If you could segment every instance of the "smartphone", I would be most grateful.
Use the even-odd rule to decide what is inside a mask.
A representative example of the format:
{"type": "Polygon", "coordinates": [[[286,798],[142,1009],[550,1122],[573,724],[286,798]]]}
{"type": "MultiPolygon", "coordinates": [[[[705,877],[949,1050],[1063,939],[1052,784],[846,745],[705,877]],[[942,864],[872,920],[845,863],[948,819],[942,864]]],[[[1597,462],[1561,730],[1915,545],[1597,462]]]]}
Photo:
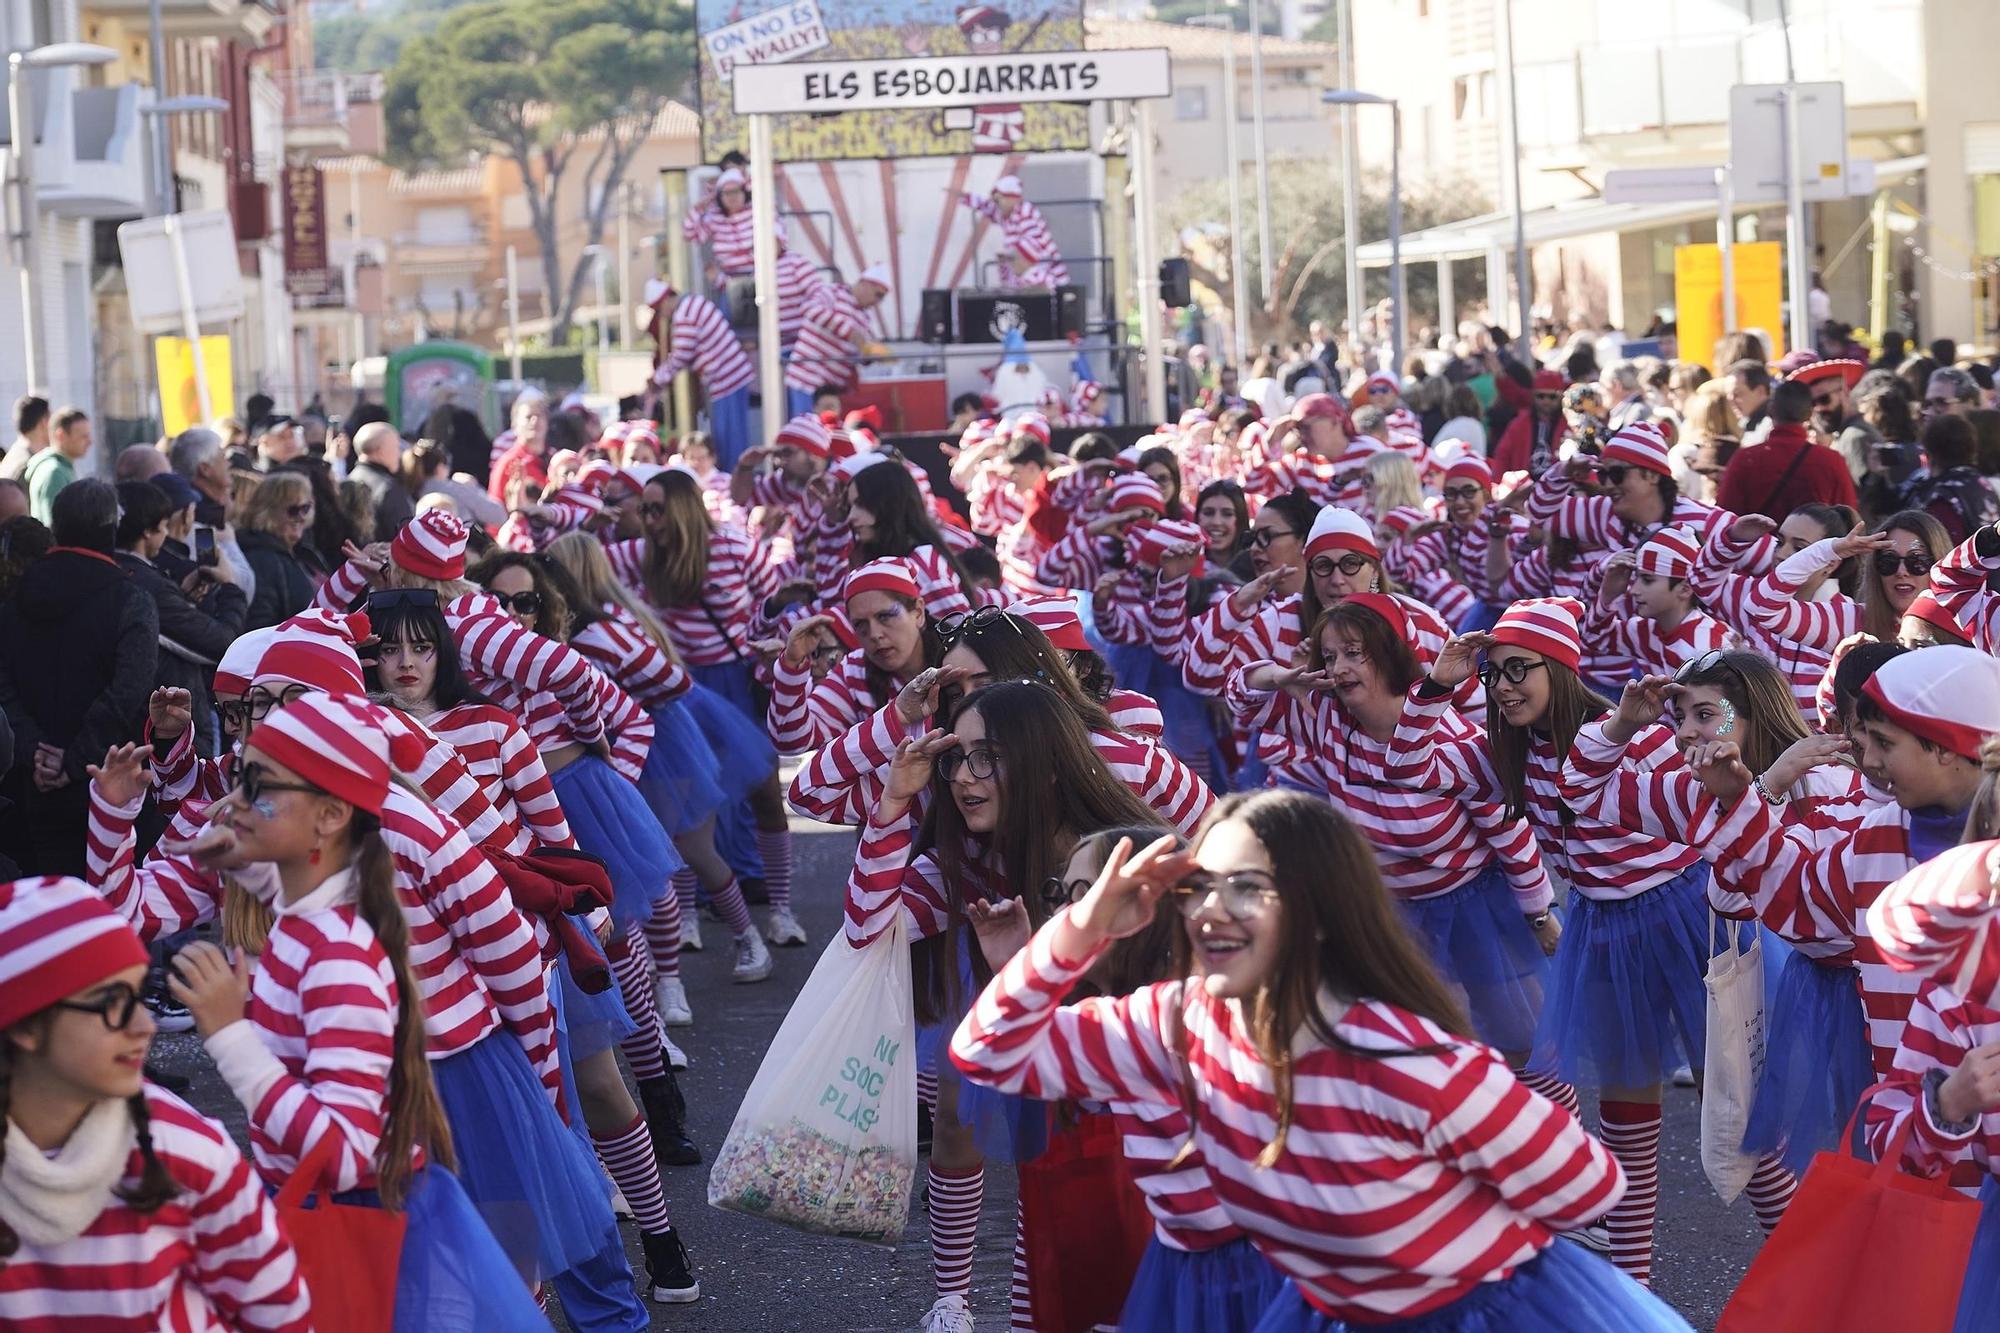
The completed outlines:
{"type": "Polygon", "coordinates": [[[194,531],[194,545],[195,561],[198,567],[212,567],[218,564],[220,557],[216,546],[214,530],[206,527],[197,527],[194,531]]]}

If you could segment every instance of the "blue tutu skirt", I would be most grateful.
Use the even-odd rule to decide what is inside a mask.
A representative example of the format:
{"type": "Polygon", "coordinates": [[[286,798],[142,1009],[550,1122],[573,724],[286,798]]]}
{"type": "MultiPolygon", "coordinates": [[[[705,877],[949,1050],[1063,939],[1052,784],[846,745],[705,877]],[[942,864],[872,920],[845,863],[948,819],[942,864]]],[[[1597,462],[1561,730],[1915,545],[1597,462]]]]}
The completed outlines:
{"type": "MultiPolygon", "coordinates": [[[[399,1257],[393,1333],[546,1333],[549,1326],[527,1286],[471,1202],[456,1176],[442,1167],[430,1164],[411,1177],[404,1201],[405,1230],[399,1257]]],[[[373,1189],[342,1192],[333,1196],[334,1203],[379,1208],[380,1197],[373,1189]]]]}
{"type": "Polygon", "coordinates": [[[933,1023],[919,1024],[914,1035],[918,1069],[932,1069],[940,1083],[951,1082],[957,1086],[957,1118],[971,1130],[976,1147],[988,1159],[1013,1162],[1032,1161],[1048,1149],[1050,1103],[1021,1095],[998,1092],[961,1078],[946,1053],[950,1040],[979,991],[971,972],[972,931],[961,931],[960,972],[960,1012],[933,1023]]]}
{"type": "Polygon", "coordinates": [[[675,838],[700,826],[726,803],[720,781],[721,765],[693,713],[681,699],[676,699],[653,713],[655,736],[637,787],[669,835],[675,838]]]}
{"type": "Polygon", "coordinates": [[[594,1159],[558,1116],[517,1042],[502,1029],[460,1053],[430,1064],[438,1094],[449,1123],[463,1187],[517,1272],[536,1282],[577,1266],[595,1256],[607,1226],[613,1226],[607,1187],[594,1159]]]}
{"type": "Polygon", "coordinates": [[[1248,1239],[1240,1238],[1207,1250],[1185,1251],[1164,1244],[1156,1233],[1144,1252],[1120,1316],[1119,1328],[1137,1333],[1250,1333],[1287,1284],[1285,1277],[1260,1254],[1248,1239]]]}
{"type": "Polygon", "coordinates": [[[1980,1191],[1981,1213],[1961,1291],[1953,1333],[1993,1333],[2000,1328],[2000,1178],[1988,1175],[1980,1191]]]}
{"type": "Polygon", "coordinates": [[[1454,631],[1461,635],[1474,632],[1481,632],[1491,629],[1505,609],[1505,605],[1496,605],[1476,600],[1472,607],[1463,615],[1454,631]]]}
{"type": "Polygon", "coordinates": [[[596,755],[583,755],[553,775],[552,782],[579,848],[605,861],[614,889],[612,912],[618,933],[651,919],[655,903],[670,891],[669,877],[685,864],[637,787],[596,755]]]}
{"type": "MultiPolygon", "coordinates": [[[[559,957],[551,993],[556,1000],[560,1028],[565,1033],[570,1057],[578,1060],[587,1059],[611,1048],[638,1030],[638,1025],[626,1010],[620,987],[614,982],[598,994],[585,993],[575,981],[567,955],[559,957]]],[[[565,1058],[563,1068],[567,1075],[572,1060],[565,1058]]],[[[567,1104],[576,1108],[580,1103],[569,1099],[567,1104]]]]}
{"type": "Polygon", "coordinates": [[[1464,990],[1471,1019],[1480,1042],[1517,1056],[1531,1050],[1552,966],[1516,904],[1504,871],[1494,863],[1463,885],[1445,894],[1400,903],[1406,920],[1426,944],[1433,961],[1445,978],[1464,990]]]}
{"type": "Polygon", "coordinates": [[[693,715],[719,765],[717,780],[728,803],[738,802],[769,779],[778,766],[778,753],[768,734],[766,719],[758,707],[748,667],[741,663],[688,667],[696,682],[681,701],[693,715]]]}
{"type": "Polygon", "coordinates": [[[1555,1242],[1503,1280],[1485,1283],[1447,1307],[1412,1319],[1353,1325],[1316,1311],[1293,1284],[1288,1283],[1255,1328],[1255,1333],[1349,1333],[1349,1329],[1403,1333],[1612,1333],[1691,1333],[1690,1325],[1661,1300],[1605,1260],[1572,1244],[1555,1242]]]}
{"type": "Polygon", "coordinates": [[[1147,645],[1113,644],[1106,657],[1118,687],[1148,696],[1160,706],[1163,718],[1163,743],[1172,754],[1188,762],[1205,762],[1209,773],[1222,773],[1226,767],[1215,731],[1209,700],[1188,689],[1179,667],[1164,659],[1147,645]]]}
{"type": "Polygon", "coordinates": [[[1698,861],[1672,880],[1627,900],[1599,900],[1574,893],[1554,964],[1530,1062],[1531,1070],[1582,1086],[1643,1088],[1663,1083],[1682,1059],[1698,1072],[1704,1064],[1706,1001],[1703,979],[1709,955],[1709,925],[1705,894],[1709,866],[1698,861]]]}
{"type": "Polygon", "coordinates": [[[1864,1091],[1876,1081],[1855,970],[1850,966],[1822,967],[1794,951],[1783,965],[1775,1001],[1767,1009],[1765,1063],[1755,1093],[1742,1147],[1745,1152],[1766,1153],[1782,1148],[1782,1164],[1801,1176],[1816,1152],[1840,1150],[1842,1130],[1864,1091]]]}

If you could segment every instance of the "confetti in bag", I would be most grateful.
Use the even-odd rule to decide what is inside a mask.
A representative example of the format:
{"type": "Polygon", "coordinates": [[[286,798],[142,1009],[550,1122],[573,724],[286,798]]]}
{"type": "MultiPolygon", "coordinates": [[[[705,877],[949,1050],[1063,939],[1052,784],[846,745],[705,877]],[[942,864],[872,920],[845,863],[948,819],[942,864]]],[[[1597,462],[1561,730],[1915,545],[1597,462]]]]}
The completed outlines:
{"type": "Polygon", "coordinates": [[[907,929],[899,912],[892,928],[858,950],[841,934],[831,941],[780,1028],[745,1097],[709,1176],[708,1202],[714,1207],[769,1219],[808,1232],[893,1246],[905,1228],[917,1166],[913,1010],[907,929]]]}

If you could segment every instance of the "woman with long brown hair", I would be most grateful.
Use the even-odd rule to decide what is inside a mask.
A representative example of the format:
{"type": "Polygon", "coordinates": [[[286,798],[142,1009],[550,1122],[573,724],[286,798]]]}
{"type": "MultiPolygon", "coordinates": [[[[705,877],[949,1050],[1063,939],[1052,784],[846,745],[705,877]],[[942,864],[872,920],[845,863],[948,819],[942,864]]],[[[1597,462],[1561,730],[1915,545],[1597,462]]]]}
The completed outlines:
{"type": "Polygon", "coordinates": [[[1290,1281],[1256,1328],[1274,1333],[1324,1333],[1353,1323],[1395,1329],[1551,1328],[1626,1333],[1687,1329],[1664,1305],[1596,1258],[1554,1239],[1615,1205],[1626,1185],[1616,1159],[1563,1108],[1521,1085],[1494,1052],[1466,1037],[1466,1018],[1398,916],[1363,838],[1324,801],[1301,793],[1267,791],[1230,797],[1207,818],[1191,855],[1173,852],[1165,839],[1136,852],[1121,846],[1082,901],[1056,915],[987,988],[952,1040],[952,1060],[969,1078],[1008,1092],[1182,1110],[1225,1213],[1290,1281]],[[1177,976],[1129,995],[1059,1007],[1062,998],[1112,941],[1146,929],[1169,902],[1183,923],[1176,937],[1177,976]]]}
{"type": "Polygon", "coordinates": [[[1165,827],[1158,816],[1104,767],[1074,711],[1046,685],[1011,680],[968,694],[950,716],[950,729],[909,734],[898,743],[862,836],[848,890],[846,933],[856,947],[872,942],[900,911],[912,929],[919,1067],[938,1074],[929,1182],[931,1244],[938,1299],[922,1326],[930,1333],[958,1333],[969,1328],[970,1255],[983,1186],[985,1156],[1027,1159],[1041,1152],[1047,1133],[1045,1109],[1038,1101],[964,1093],[940,1062],[943,1044],[979,987],[1021,946],[1050,910],[1043,891],[1051,879],[1060,884],[1078,840],[1112,826],[1165,827]]]}
{"type": "Polygon", "coordinates": [[[171,988],[191,1013],[217,1068],[250,1117],[251,1145],[260,1172],[273,1187],[282,1183],[325,1141],[335,1145],[322,1175],[335,1201],[400,1210],[407,1220],[397,1281],[396,1330],[436,1329],[441,1314],[466,1333],[536,1328],[546,1324],[525,1286],[452,1173],[453,1141],[427,1059],[423,997],[411,968],[409,927],[399,900],[393,854],[379,832],[396,749],[371,704],[307,694],[267,716],[247,740],[239,786],[209,809],[243,860],[268,864],[274,923],[254,971],[213,944],[194,943],[176,955],[171,988]]]}

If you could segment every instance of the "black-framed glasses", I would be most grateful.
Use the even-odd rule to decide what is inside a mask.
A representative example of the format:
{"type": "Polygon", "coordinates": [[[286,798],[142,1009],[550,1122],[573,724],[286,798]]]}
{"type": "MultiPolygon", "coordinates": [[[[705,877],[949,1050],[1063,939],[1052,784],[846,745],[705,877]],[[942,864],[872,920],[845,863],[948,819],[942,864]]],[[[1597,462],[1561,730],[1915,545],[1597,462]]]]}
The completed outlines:
{"type": "Polygon", "coordinates": [[[1336,570],[1349,577],[1358,576],[1371,562],[1365,557],[1355,552],[1341,557],[1337,560],[1329,556],[1316,557],[1309,564],[1309,572],[1316,577],[1330,577],[1336,570]]]}
{"type": "Polygon", "coordinates": [[[1468,483],[1462,485],[1446,487],[1442,492],[1443,498],[1448,501],[1469,500],[1476,500],[1484,489],[1476,483],[1468,483]]]}
{"type": "Polygon", "coordinates": [[[247,699],[227,702],[217,702],[215,707],[220,727],[225,734],[232,736],[239,734],[249,719],[250,703],[247,699]]]}
{"type": "Polygon", "coordinates": [[[97,1015],[108,1031],[119,1032],[128,1028],[141,1005],[141,994],[127,983],[112,983],[93,999],[79,1001],[71,1000],[58,1001],[53,1007],[71,1011],[97,1015]]]}
{"type": "Polygon", "coordinates": [[[1613,464],[1602,467],[1600,471],[1600,476],[1605,483],[1614,487],[1622,485],[1631,471],[1630,467],[1619,464],[1613,464]]]}
{"type": "Polygon", "coordinates": [[[371,615],[407,606],[434,607],[440,604],[436,590],[429,588],[394,588],[373,590],[368,594],[366,608],[371,615]]]}
{"type": "Polygon", "coordinates": [[[1915,577],[1928,574],[1936,561],[1926,552],[1914,549],[1903,553],[1887,550],[1876,552],[1873,557],[1873,566],[1877,574],[1884,577],[1892,577],[1902,568],[1915,577]]]}
{"type": "Polygon", "coordinates": [[[1252,529],[1249,538],[1249,545],[1258,549],[1266,549],[1276,541],[1285,538],[1296,538],[1300,535],[1296,530],[1269,528],[1252,529]]]}
{"type": "Polygon", "coordinates": [[[274,708],[280,707],[298,698],[306,692],[307,687],[296,684],[285,685],[275,696],[261,687],[255,689],[242,701],[243,717],[251,722],[262,722],[274,708]]]}
{"type": "Polygon", "coordinates": [[[245,762],[239,769],[237,787],[248,804],[255,805],[268,793],[279,792],[295,792],[313,794],[325,794],[322,789],[311,784],[279,782],[269,777],[261,764],[254,762],[245,762]]]}
{"type": "Polygon", "coordinates": [[[1530,671],[1546,666],[1546,661],[1521,658],[1511,658],[1502,662],[1488,661],[1480,666],[1478,676],[1482,684],[1490,689],[1497,680],[1504,680],[1511,684],[1517,685],[1523,682],[1530,671]]]}
{"type": "Polygon", "coordinates": [[[543,600],[540,593],[532,589],[512,594],[508,594],[495,591],[490,594],[506,609],[521,616],[538,617],[543,607],[543,600]]]}
{"type": "Polygon", "coordinates": [[[948,647],[970,634],[981,632],[1005,620],[1011,627],[1012,622],[1000,607],[988,605],[949,614],[938,619],[936,623],[941,642],[948,647]]]}
{"type": "Polygon", "coordinates": [[[1213,896],[1230,920],[1242,922],[1264,915],[1278,899],[1278,889],[1260,872],[1238,872],[1224,876],[1198,875],[1172,889],[1182,915],[1189,918],[1196,917],[1213,896]]]}
{"type": "Polygon", "coordinates": [[[946,783],[954,782],[962,769],[972,780],[985,780],[993,778],[999,770],[999,753],[991,747],[982,745],[969,749],[955,748],[940,755],[936,762],[937,771],[946,783]]]}
{"type": "Polygon", "coordinates": [[[1089,879],[1064,880],[1060,875],[1051,875],[1044,880],[1041,887],[1041,897],[1044,905],[1051,914],[1079,901],[1091,888],[1093,881],[1089,879]]]}

